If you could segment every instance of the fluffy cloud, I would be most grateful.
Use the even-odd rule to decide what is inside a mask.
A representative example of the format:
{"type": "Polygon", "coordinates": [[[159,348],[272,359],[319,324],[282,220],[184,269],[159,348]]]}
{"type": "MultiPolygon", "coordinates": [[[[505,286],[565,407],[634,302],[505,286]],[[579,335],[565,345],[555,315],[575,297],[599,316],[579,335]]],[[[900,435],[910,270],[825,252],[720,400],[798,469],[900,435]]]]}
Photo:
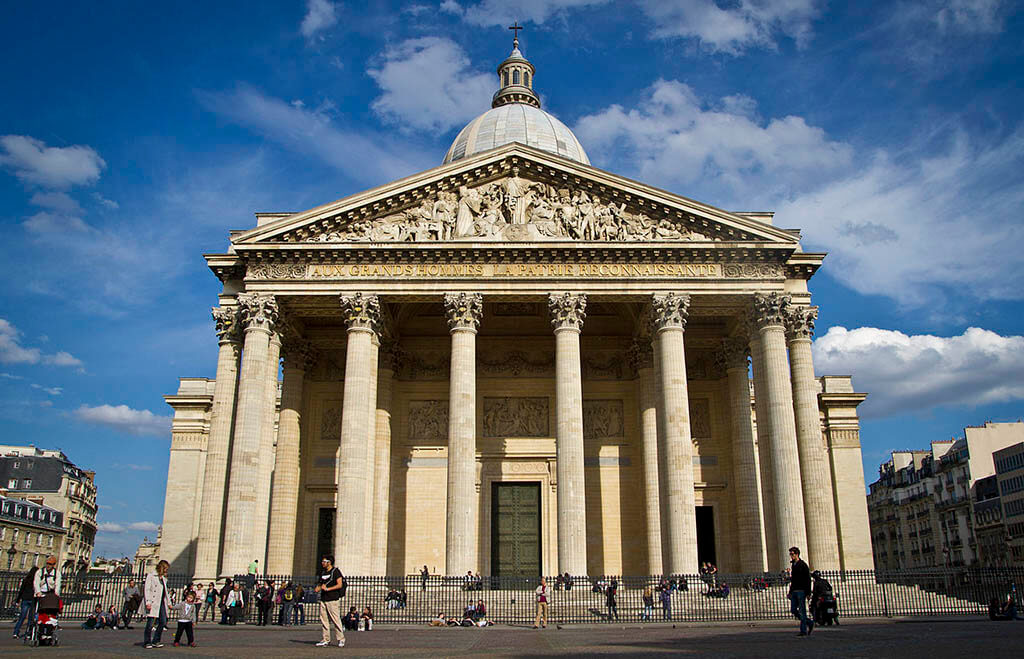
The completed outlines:
{"type": "Polygon", "coordinates": [[[56,396],[61,395],[63,391],[62,387],[48,387],[40,384],[32,383],[30,386],[35,389],[43,391],[51,395],[56,396]]]}
{"type": "Polygon", "coordinates": [[[822,129],[807,124],[801,117],[789,116],[764,120],[757,116],[755,100],[745,96],[731,96],[712,102],[700,99],[688,85],[677,81],[657,80],[646,92],[636,107],[628,109],[616,104],[580,119],[574,129],[595,162],[623,165],[642,180],[686,191],[699,186],[701,193],[689,195],[720,205],[741,204],[744,210],[757,209],[844,171],[851,161],[853,153],[851,146],[828,139],[822,129]]]}
{"type": "Polygon", "coordinates": [[[161,436],[168,435],[172,418],[154,415],[150,410],[136,410],[125,405],[112,406],[106,404],[93,407],[83,404],[73,412],[74,417],[84,422],[109,428],[115,431],[138,436],[144,435],[161,436]]]}
{"type": "Polygon", "coordinates": [[[553,17],[564,18],[567,10],[582,7],[608,4],[609,0],[525,0],[515,3],[509,3],[502,0],[484,0],[475,4],[462,6],[455,0],[446,0],[440,4],[441,11],[461,16],[468,22],[476,25],[505,27],[514,21],[531,22],[535,24],[542,24],[553,17]]]}
{"type": "Polygon", "coordinates": [[[814,341],[813,352],[817,372],[853,374],[856,389],[871,394],[861,409],[864,417],[876,417],[900,413],[920,413],[939,406],[970,406],[1024,399],[1024,336],[1004,336],[979,328],[969,328],[960,336],[907,335],[897,331],[866,327],[851,330],[841,327],[833,327],[814,341]]]}
{"type": "Polygon", "coordinates": [[[780,33],[794,39],[798,45],[805,45],[811,36],[812,21],[819,15],[821,1],[817,0],[788,0],[781,2],[765,2],[758,0],[737,0],[728,4],[711,0],[641,0],[640,5],[655,25],[651,36],[663,38],[681,37],[697,39],[703,48],[714,51],[736,54],[750,47],[774,47],[776,35],[780,33]]]}
{"type": "Polygon", "coordinates": [[[127,531],[156,531],[158,527],[156,523],[145,521],[126,523],[106,522],[102,522],[98,524],[98,531],[106,533],[123,533],[127,531]]]}
{"type": "Polygon", "coordinates": [[[304,17],[300,26],[301,32],[306,38],[312,38],[318,33],[336,24],[338,19],[337,17],[335,4],[326,0],[308,0],[307,5],[307,12],[304,17]]]}
{"type": "Polygon", "coordinates": [[[407,140],[397,140],[390,136],[365,130],[344,129],[332,120],[330,106],[314,109],[299,107],[277,98],[268,96],[248,86],[242,85],[232,92],[199,92],[200,102],[208,109],[298,153],[316,158],[362,183],[379,184],[394,180],[436,165],[440,159],[437,153],[428,155],[409,147],[407,140]]]}
{"type": "Polygon", "coordinates": [[[35,234],[78,234],[91,232],[91,227],[79,217],[62,213],[40,212],[26,219],[21,225],[28,231],[35,234]]]}
{"type": "Polygon", "coordinates": [[[32,364],[41,363],[57,366],[73,366],[81,368],[83,363],[65,350],[52,354],[44,354],[39,348],[31,347],[26,347],[21,344],[21,332],[6,319],[0,318],[0,363],[21,363],[32,364]]]}
{"type": "Polygon", "coordinates": [[[64,192],[56,191],[50,191],[48,192],[37,192],[30,198],[29,203],[35,205],[51,209],[59,212],[71,214],[81,213],[82,209],[79,203],[64,192]]]}
{"type": "Polygon", "coordinates": [[[1006,12],[1004,10],[1007,4],[1004,0],[941,0],[930,2],[915,1],[919,11],[932,19],[937,27],[942,31],[948,33],[977,34],[994,34],[1002,31],[1006,12]]]}
{"type": "Polygon", "coordinates": [[[49,188],[66,189],[75,185],[89,185],[97,181],[106,164],[96,151],[87,146],[78,145],[66,147],[49,147],[44,142],[28,136],[14,135],[0,136],[0,165],[12,169],[16,177],[27,183],[49,188]]]}
{"type": "Polygon", "coordinates": [[[471,62],[459,46],[447,38],[425,37],[405,41],[383,52],[381,65],[368,71],[384,92],[373,103],[374,111],[402,127],[444,132],[454,127],[461,126],[489,107],[489,102],[497,83],[493,75],[471,70],[471,62]]]}

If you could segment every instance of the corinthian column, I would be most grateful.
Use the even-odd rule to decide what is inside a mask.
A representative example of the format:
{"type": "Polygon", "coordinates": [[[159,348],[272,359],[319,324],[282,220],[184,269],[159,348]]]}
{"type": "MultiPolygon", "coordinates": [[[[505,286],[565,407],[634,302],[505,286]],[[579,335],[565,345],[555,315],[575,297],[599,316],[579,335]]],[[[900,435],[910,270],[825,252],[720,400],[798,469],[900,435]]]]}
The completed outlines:
{"type": "Polygon", "coordinates": [[[642,446],[646,524],[647,556],[648,574],[655,575],[663,573],[658,454],[658,428],[657,413],[658,385],[655,376],[653,349],[649,340],[645,338],[638,338],[631,348],[631,357],[638,376],[639,418],[642,446]]]}
{"type": "Polygon", "coordinates": [[[482,296],[478,293],[446,293],[444,303],[451,336],[451,356],[448,441],[448,467],[446,530],[446,575],[460,575],[477,568],[477,495],[475,485],[476,447],[475,443],[476,417],[475,340],[482,314],[482,296]]]}
{"type": "Polygon", "coordinates": [[[830,570],[840,569],[837,532],[832,487],[826,450],[822,440],[818,396],[818,384],[814,375],[811,348],[811,340],[818,311],[816,307],[790,307],[786,318],[796,430],[799,455],[809,559],[817,569],[830,570]]]}
{"type": "Polygon", "coordinates": [[[397,347],[394,343],[386,342],[382,347],[378,362],[377,399],[375,429],[376,434],[373,515],[371,575],[387,575],[391,457],[391,410],[393,387],[393,375],[396,368],[397,347]]]}
{"type": "Polygon", "coordinates": [[[762,571],[766,569],[759,496],[756,453],[751,416],[747,348],[743,340],[729,339],[723,341],[720,357],[726,369],[730,396],[730,408],[733,462],[733,487],[735,492],[737,525],[741,571],[749,573],[762,571]]]}
{"type": "MultiPolygon", "coordinates": [[[[366,447],[366,463],[367,467],[365,488],[367,493],[365,504],[366,508],[364,520],[365,527],[364,534],[367,549],[372,549],[374,506],[373,496],[376,491],[375,485],[377,475],[376,468],[376,436],[378,369],[380,348],[381,322],[378,322],[372,341],[372,345],[369,368],[370,378],[367,390],[368,395],[367,408],[368,417],[364,432],[366,447]]],[[[365,575],[375,574],[370,571],[374,562],[373,557],[367,556],[365,567],[365,575]]]]}
{"type": "Polygon", "coordinates": [[[266,569],[268,574],[289,575],[294,573],[294,554],[298,508],[301,432],[301,421],[305,373],[312,367],[314,356],[312,347],[308,342],[290,337],[283,346],[283,377],[274,472],[266,569]]]}
{"type": "Polygon", "coordinates": [[[265,570],[270,517],[272,483],[275,477],[275,442],[279,385],[278,377],[282,342],[281,330],[286,321],[280,318],[277,330],[271,333],[268,349],[267,362],[267,382],[265,388],[264,420],[261,426],[259,475],[258,480],[257,507],[252,532],[254,540],[254,550],[265,570]]]}
{"type": "Polygon", "coordinates": [[[659,459],[663,461],[664,482],[659,483],[666,504],[664,510],[667,515],[665,526],[668,535],[663,538],[663,568],[670,574],[696,573],[698,566],[692,451],[683,332],[688,315],[689,295],[670,294],[653,295],[651,308],[653,329],[661,379],[661,396],[664,436],[659,434],[659,459]]]}
{"type": "Polygon", "coordinates": [[[585,317],[586,295],[564,293],[549,295],[549,306],[556,344],[556,452],[558,571],[576,575],[587,575],[585,486],[580,335],[585,317]]]}
{"type": "MultiPolygon", "coordinates": [[[[238,405],[232,450],[224,534],[221,573],[228,575],[243,574],[251,560],[262,558],[267,536],[258,537],[254,530],[259,509],[261,446],[264,427],[268,418],[266,408],[268,399],[267,388],[271,382],[270,365],[270,345],[279,317],[275,296],[253,293],[243,293],[238,296],[242,323],[244,327],[244,342],[238,396],[238,405]]],[[[272,376],[276,381],[276,367],[272,376]]]]}
{"type": "Polygon", "coordinates": [[[224,506],[225,487],[228,476],[228,463],[231,435],[234,423],[235,403],[238,386],[238,369],[241,352],[241,335],[237,307],[212,308],[212,313],[219,341],[219,349],[202,496],[196,551],[195,576],[203,582],[215,579],[218,574],[224,506]]]}
{"type": "MultiPolygon", "coordinates": [[[[769,424],[768,434],[776,527],[776,558],[779,566],[787,565],[788,556],[787,551],[790,546],[806,547],[806,536],[800,466],[784,326],[785,312],[790,303],[790,296],[773,293],[755,295],[751,309],[751,319],[759,334],[764,386],[763,396],[769,424]]],[[[762,397],[762,391],[755,391],[758,398],[762,397]]],[[[757,408],[759,414],[762,408],[759,404],[757,408]]]]}
{"type": "Polygon", "coordinates": [[[763,395],[766,387],[760,336],[756,326],[750,319],[748,314],[746,325],[752,364],[756,421],[757,459],[759,476],[762,517],[762,527],[768,571],[780,571],[786,564],[779,565],[778,560],[779,556],[776,524],[774,491],[771,473],[770,429],[770,420],[767,403],[767,395],[763,395]]]}
{"type": "Polygon", "coordinates": [[[378,295],[358,293],[339,297],[348,329],[339,459],[337,476],[338,486],[335,531],[335,549],[336,563],[345,574],[365,575],[369,568],[367,557],[368,544],[366,518],[368,508],[367,473],[371,466],[367,460],[367,429],[371,400],[370,386],[376,349],[374,342],[380,311],[378,295]]]}

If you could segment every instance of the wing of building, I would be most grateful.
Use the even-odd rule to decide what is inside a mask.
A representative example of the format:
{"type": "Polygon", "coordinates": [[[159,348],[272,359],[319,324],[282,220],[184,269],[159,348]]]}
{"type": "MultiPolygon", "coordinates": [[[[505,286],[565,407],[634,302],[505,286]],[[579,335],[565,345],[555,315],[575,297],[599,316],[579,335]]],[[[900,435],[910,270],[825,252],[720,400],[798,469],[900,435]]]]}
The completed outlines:
{"type": "Polygon", "coordinates": [[[650,574],[695,572],[701,561],[716,562],[722,571],[759,571],[787,566],[786,548],[799,544],[815,568],[872,567],[856,407],[865,396],[854,392],[849,377],[814,377],[810,347],[816,313],[807,284],[826,256],[801,250],[799,231],[774,227],[771,213],[732,213],[593,167],[572,131],[541,108],[533,87],[535,69],[516,47],[499,68],[493,107],[461,130],[439,167],[305,211],[257,214],[257,227],[232,234],[227,252],[205,256],[224,288],[214,312],[220,344],[216,379],[183,379],[178,394],[166,398],[175,411],[161,554],[178,570],[203,578],[244,572],[254,558],[272,574],[312,573],[323,553],[333,553],[345,574],[410,574],[422,568],[445,574],[650,574]]]}

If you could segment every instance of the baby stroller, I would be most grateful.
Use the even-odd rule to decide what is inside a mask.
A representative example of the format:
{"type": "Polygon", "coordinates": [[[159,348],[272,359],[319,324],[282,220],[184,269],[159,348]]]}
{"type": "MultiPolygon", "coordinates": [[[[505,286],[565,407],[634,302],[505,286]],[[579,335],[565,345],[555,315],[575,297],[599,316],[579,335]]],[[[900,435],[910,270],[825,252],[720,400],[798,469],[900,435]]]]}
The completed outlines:
{"type": "Polygon", "coordinates": [[[32,624],[25,637],[25,642],[34,646],[59,646],[59,624],[58,619],[62,606],[61,600],[55,593],[49,592],[39,599],[37,606],[37,613],[32,624]]]}
{"type": "Polygon", "coordinates": [[[833,589],[827,580],[822,577],[820,572],[816,570],[812,574],[814,585],[812,590],[811,607],[813,617],[815,624],[829,626],[839,624],[838,617],[838,604],[833,589]]]}

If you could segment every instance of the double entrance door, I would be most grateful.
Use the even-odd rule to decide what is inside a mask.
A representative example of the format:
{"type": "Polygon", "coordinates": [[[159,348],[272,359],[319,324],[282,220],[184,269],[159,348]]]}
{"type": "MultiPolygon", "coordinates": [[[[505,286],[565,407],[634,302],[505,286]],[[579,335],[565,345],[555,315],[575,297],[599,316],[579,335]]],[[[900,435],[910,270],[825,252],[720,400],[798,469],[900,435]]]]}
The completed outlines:
{"type": "Polygon", "coordinates": [[[533,482],[521,483],[496,482],[492,484],[491,547],[491,575],[498,576],[538,577],[541,573],[541,484],[533,482]]]}

